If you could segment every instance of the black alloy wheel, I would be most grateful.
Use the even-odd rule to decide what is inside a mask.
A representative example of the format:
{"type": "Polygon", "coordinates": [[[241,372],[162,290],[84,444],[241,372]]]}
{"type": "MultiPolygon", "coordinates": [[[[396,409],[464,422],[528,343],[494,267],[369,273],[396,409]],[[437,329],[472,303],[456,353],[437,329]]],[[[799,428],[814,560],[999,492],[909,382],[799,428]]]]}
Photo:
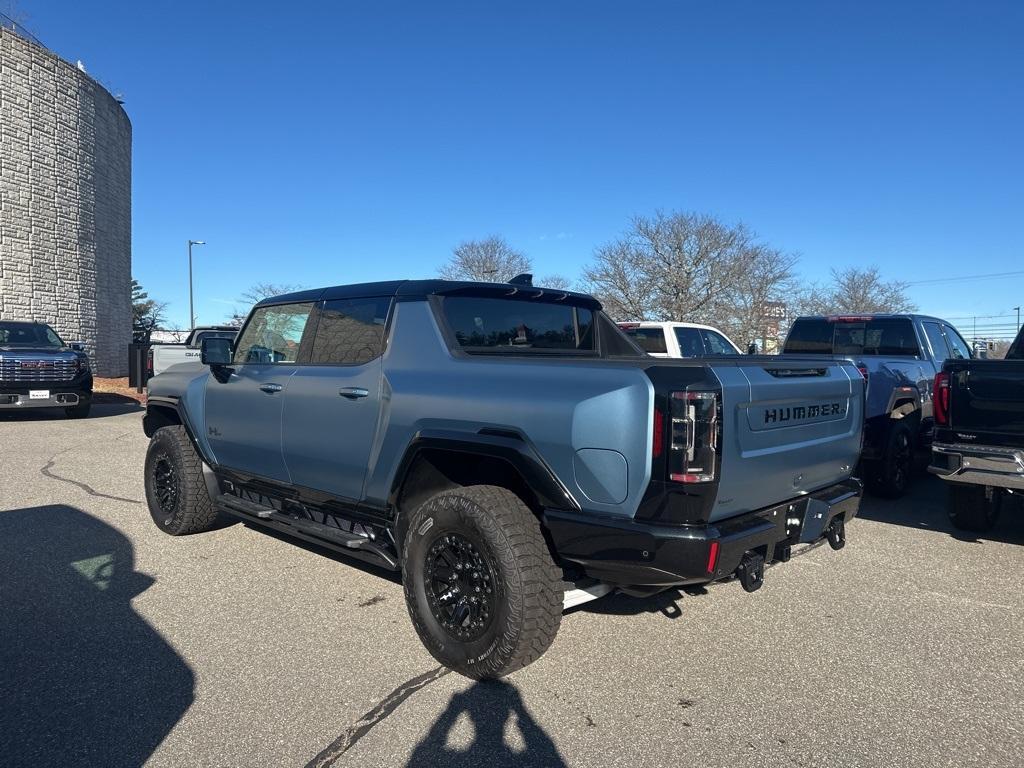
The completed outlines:
{"type": "Polygon", "coordinates": [[[432,615],[444,630],[460,641],[472,641],[482,636],[489,628],[495,614],[496,600],[494,585],[494,567],[481,548],[461,534],[446,532],[439,536],[429,548],[424,563],[428,599],[432,615]]]}

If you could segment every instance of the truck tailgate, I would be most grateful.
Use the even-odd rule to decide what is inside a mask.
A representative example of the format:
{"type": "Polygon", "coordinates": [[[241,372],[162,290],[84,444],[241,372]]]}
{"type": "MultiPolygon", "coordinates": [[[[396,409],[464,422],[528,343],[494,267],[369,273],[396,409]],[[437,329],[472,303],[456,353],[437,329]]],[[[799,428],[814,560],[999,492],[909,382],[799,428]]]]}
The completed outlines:
{"type": "Polygon", "coordinates": [[[723,435],[720,491],[711,520],[717,520],[814,491],[852,476],[861,447],[864,399],[863,379],[852,363],[831,358],[799,358],[788,356],[738,358],[730,364],[713,363],[712,368],[722,385],[723,420],[727,426],[723,435]]]}
{"type": "Polygon", "coordinates": [[[1024,430],[1024,361],[1008,360],[971,360],[948,364],[946,369],[950,374],[951,395],[950,416],[952,429],[960,434],[956,441],[979,442],[994,445],[1013,445],[1019,447],[1024,430]]]}

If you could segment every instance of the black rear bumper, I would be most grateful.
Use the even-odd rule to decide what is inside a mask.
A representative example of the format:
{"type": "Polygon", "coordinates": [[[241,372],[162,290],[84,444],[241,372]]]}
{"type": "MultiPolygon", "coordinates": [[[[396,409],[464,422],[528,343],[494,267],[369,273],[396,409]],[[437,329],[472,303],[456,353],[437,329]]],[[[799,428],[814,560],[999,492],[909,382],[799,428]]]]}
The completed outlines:
{"type": "Polygon", "coordinates": [[[706,525],[660,526],[577,513],[547,510],[544,518],[557,553],[564,560],[580,566],[589,577],[620,586],[672,586],[704,583],[731,576],[749,551],[758,554],[767,562],[788,559],[790,546],[822,540],[834,519],[839,518],[845,523],[857,515],[863,488],[858,479],[851,479],[777,505],[706,525]]]}

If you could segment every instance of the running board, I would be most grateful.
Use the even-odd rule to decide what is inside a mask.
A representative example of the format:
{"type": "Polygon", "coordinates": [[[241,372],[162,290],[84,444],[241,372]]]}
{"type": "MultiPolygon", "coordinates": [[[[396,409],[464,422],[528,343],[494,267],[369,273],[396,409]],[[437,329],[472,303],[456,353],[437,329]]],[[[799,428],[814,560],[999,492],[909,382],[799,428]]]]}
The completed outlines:
{"type": "Polygon", "coordinates": [[[366,537],[344,531],[307,519],[292,516],[275,508],[262,505],[231,494],[219,494],[215,500],[217,507],[236,516],[251,520],[302,539],[333,549],[394,571],[400,570],[395,555],[366,537]]]}

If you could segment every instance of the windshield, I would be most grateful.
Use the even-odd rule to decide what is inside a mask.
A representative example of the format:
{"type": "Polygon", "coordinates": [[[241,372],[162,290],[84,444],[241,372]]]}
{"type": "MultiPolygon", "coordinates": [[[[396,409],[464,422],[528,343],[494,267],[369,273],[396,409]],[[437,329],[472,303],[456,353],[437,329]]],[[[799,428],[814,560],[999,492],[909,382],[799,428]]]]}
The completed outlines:
{"type": "Polygon", "coordinates": [[[915,332],[911,320],[906,318],[872,318],[842,317],[838,318],[798,318],[794,323],[784,347],[784,353],[836,354],[845,355],[916,356],[920,354],[915,332]]]}
{"type": "Polygon", "coordinates": [[[64,346],[63,342],[55,332],[45,324],[0,321],[0,345],[12,347],[31,347],[60,348],[64,346]]]}

